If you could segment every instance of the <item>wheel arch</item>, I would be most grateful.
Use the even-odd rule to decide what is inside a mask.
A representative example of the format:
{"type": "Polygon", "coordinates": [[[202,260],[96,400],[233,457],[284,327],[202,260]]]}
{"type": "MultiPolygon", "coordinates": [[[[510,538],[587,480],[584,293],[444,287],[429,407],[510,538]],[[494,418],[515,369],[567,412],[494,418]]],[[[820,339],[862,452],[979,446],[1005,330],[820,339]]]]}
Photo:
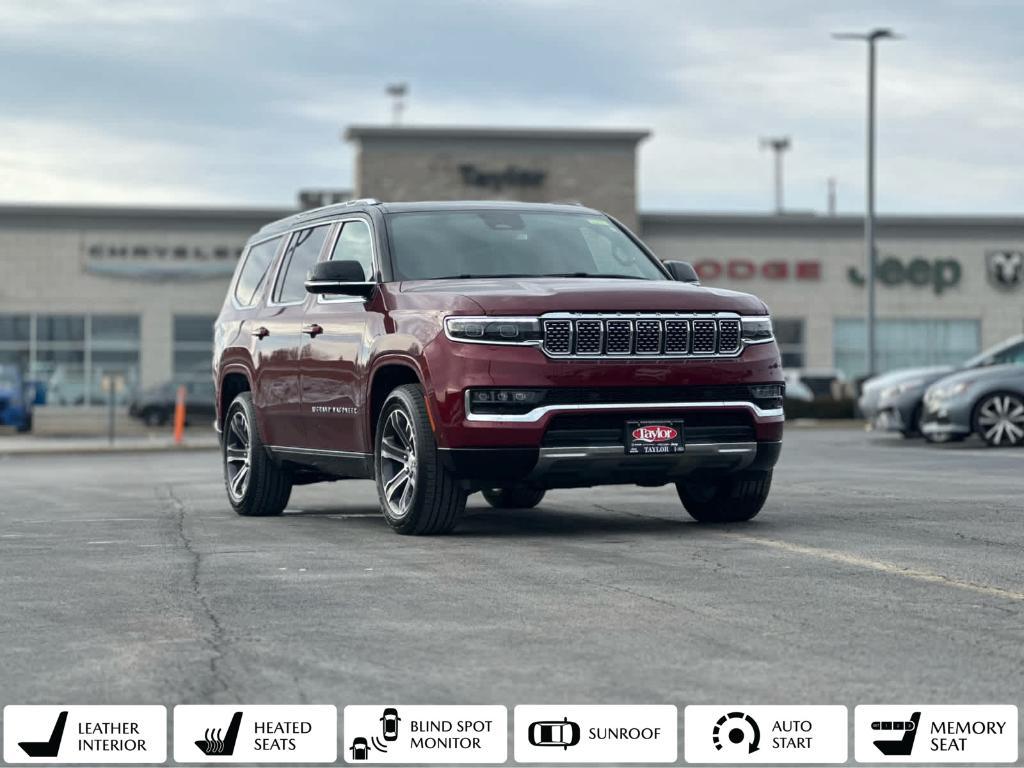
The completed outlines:
{"type": "Polygon", "coordinates": [[[241,365],[235,364],[224,367],[218,385],[218,391],[216,404],[217,410],[216,424],[218,431],[222,430],[228,409],[233,401],[241,392],[252,391],[252,380],[247,368],[241,365]]]}
{"type": "MultiPolygon", "coordinates": [[[[402,384],[418,384],[424,388],[424,394],[427,395],[427,380],[414,360],[404,356],[390,355],[377,360],[371,370],[368,385],[366,403],[366,433],[368,437],[369,449],[372,453],[375,438],[378,418],[389,393],[402,384]]],[[[430,415],[430,397],[426,396],[428,415],[430,415]]]]}

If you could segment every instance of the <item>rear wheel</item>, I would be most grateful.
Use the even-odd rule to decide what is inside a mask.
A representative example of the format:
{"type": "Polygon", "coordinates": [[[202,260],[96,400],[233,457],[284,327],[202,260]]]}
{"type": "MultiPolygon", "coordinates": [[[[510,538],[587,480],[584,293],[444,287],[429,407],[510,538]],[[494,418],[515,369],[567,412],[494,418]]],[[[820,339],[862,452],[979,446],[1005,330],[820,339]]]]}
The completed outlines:
{"type": "Polygon", "coordinates": [[[761,509],[770,493],[772,471],[746,471],[725,476],[709,482],[693,481],[684,481],[676,484],[678,495],[688,513],[697,521],[703,523],[743,522],[754,518],[761,509]]]}
{"type": "Polygon", "coordinates": [[[225,419],[222,446],[225,481],[229,501],[237,513],[244,516],[269,516],[281,514],[288,502],[292,486],[291,475],[275,464],[270,457],[260,436],[250,393],[244,392],[236,397],[229,408],[225,419]]]}
{"type": "Polygon", "coordinates": [[[545,495],[545,490],[526,486],[518,485],[507,487],[484,489],[482,495],[492,507],[500,509],[526,509],[535,507],[541,502],[545,495]]]}
{"type": "Polygon", "coordinates": [[[1018,446],[1024,444],[1024,398],[1012,393],[1003,392],[989,395],[982,399],[975,410],[973,425],[975,432],[991,446],[1018,446]]]}
{"type": "Polygon", "coordinates": [[[432,431],[422,390],[418,384],[405,384],[392,391],[385,402],[378,421],[375,440],[375,476],[381,508],[389,525],[399,534],[426,535],[447,533],[452,530],[465,507],[466,495],[456,476],[443,465],[432,431]]]}

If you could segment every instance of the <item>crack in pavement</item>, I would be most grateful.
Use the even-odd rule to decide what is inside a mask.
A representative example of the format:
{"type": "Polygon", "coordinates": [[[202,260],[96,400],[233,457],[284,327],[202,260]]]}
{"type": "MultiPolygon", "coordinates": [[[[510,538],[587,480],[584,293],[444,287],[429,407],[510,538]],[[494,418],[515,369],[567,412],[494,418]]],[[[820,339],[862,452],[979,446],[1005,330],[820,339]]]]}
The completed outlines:
{"type": "Polygon", "coordinates": [[[175,494],[173,485],[166,484],[167,499],[175,513],[175,528],[182,545],[190,557],[189,572],[189,586],[206,622],[211,630],[203,635],[203,642],[210,649],[209,670],[209,682],[202,687],[200,698],[205,701],[211,701],[213,694],[230,691],[230,685],[221,670],[221,663],[225,655],[224,647],[227,643],[226,633],[207,596],[204,592],[200,580],[200,571],[202,563],[202,554],[197,550],[191,537],[186,531],[185,516],[188,508],[185,502],[175,494]]]}

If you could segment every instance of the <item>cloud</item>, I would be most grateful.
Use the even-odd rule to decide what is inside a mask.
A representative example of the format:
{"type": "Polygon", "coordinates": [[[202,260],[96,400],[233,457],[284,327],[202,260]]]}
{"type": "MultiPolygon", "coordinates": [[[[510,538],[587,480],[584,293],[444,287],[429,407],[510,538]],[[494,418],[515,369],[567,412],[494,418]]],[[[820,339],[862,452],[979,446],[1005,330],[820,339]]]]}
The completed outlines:
{"type": "Polygon", "coordinates": [[[1012,3],[860,2],[831,6],[795,0],[719,3],[642,0],[627,5],[580,0],[485,3],[461,1],[347,3],[319,0],[298,3],[182,0],[171,4],[110,0],[7,0],[0,42],[0,126],[9,126],[0,155],[0,197],[54,200],[54,188],[87,201],[173,201],[289,205],[299,186],[347,186],[351,181],[352,151],[338,140],[344,124],[387,121],[386,82],[409,81],[409,122],[652,128],[654,136],[641,150],[640,195],[645,208],[735,208],[764,211],[770,206],[771,157],[757,148],[758,135],[790,134],[794,145],[786,159],[787,203],[796,208],[823,208],[827,176],[839,177],[841,209],[860,210],[863,177],[864,45],[832,41],[830,32],[890,23],[908,39],[882,44],[879,75],[879,201],[881,210],[1010,211],[1024,206],[1024,189],[1015,177],[1024,155],[1016,134],[1024,113],[1018,79],[1024,60],[1014,32],[1024,21],[1024,11],[1012,3]]]}

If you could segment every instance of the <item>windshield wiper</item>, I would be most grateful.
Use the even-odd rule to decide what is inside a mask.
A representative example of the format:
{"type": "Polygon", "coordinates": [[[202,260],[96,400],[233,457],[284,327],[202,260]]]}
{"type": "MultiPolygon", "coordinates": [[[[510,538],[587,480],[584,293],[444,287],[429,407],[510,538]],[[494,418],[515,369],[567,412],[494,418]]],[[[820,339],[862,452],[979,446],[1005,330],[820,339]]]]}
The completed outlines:
{"type": "Polygon", "coordinates": [[[584,278],[613,279],[632,279],[643,280],[648,278],[635,275],[613,274],[600,274],[581,272],[575,272],[571,273],[555,273],[540,275],[537,277],[561,277],[584,278]]]}
{"type": "Polygon", "coordinates": [[[490,278],[497,279],[515,278],[536,279],[556,277],[571,278],[592,278],[645,280],[645,277],[634,275],[610,274],[599,274],[583,272],[569,272],[565,273],[530,274],[526,273],[486,274],[474,274],[468,273],[442,276],[434,279],[486,279],[490,278]]]}

